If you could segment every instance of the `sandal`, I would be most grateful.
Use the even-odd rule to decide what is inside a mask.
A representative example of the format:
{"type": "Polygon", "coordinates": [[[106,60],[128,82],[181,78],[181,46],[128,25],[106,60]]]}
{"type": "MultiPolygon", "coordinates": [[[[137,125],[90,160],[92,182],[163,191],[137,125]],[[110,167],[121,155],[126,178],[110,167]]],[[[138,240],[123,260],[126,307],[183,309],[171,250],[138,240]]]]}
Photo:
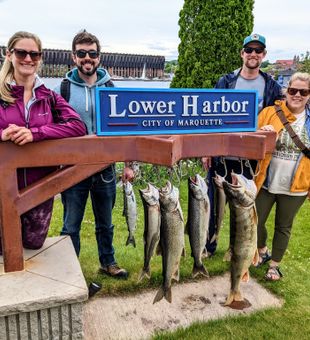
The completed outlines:
{"type": "Polygon", "coordinates": [[[262,253],[259,253],[259,259],[257,264],[256,267],[259,267],[263,265],[269,261],[271,260],[271,255],[269,250],[267,248],[266,252],[262,253]]]}
{"type": "Polygon", "coordinates": [[[271,266],[273,267],[269,267],[265,276],[265,279],[268,281],[276,281],[280,280],[283,276],[282,272],[280,270],[279,266],[271,266]]]}

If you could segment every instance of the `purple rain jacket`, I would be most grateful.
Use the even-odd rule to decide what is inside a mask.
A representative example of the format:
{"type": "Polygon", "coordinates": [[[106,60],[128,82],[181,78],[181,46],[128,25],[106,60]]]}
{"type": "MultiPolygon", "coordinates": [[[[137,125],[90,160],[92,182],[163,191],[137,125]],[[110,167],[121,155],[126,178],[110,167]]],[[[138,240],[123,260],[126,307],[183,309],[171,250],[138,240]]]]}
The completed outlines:
{"type": "MultiPolygon", "coordinates": [[[[34,89],[35,97],[29,108],[28,118],[26,120],[25,107],[23,98],[24,86],[11,85],[13,96],[17,99],[14,104],[8,105],[6,102],[0,101],[0,137],[2,134],[2,130],[8,127],[9,124],[15,124],[19,126],[24,126],[30,129],[33,135],[33,141],[40,141],[48,139],[57,139],[61,138],[82,136],[86,134],[86,128],[79,116],[74,110],[62,97],[51,90],[46,88],[43,83],[36,81],[36,85],[34,89]],[[59,115],[58,118],[59,123],[55,123],[52,111],[52,105],[59,115]]],[[[20,190],[55,170],[55,167],[38,167],[36,168],[18,169],[17,175],[18,179],[18,186],[20,190]]]]}

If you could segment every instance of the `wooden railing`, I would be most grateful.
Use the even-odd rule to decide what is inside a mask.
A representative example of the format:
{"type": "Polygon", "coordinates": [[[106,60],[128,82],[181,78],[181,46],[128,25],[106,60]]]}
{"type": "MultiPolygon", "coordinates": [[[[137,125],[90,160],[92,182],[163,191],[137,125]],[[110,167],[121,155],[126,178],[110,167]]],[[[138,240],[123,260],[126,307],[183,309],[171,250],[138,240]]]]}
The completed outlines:
{"type": "Polygon", "coordinates": [[[266,153],[271,153],[275,144],[275,132],[257,132],[255,133],[231,133],[211,134],[139,137],[134,136],[122,137],[106,137],[88,136],[30,143],[23,146],[17,146],[10,142],[0,142],[0,153],[1,157],[0,170],[1,175],[0,182],[0,225],[5,273],[24,270],[23,250],[20,218],[22,214],[42,202],[106,167],[110,164],[116,162],[136,160],[142,162],[167,166],[171,166],[181,159],[205,156],[233,156],[251,159],[263,159],[266,153]],[[22,190],[18,190],[16,168],[63,165],[60,169],[22,190]]]}

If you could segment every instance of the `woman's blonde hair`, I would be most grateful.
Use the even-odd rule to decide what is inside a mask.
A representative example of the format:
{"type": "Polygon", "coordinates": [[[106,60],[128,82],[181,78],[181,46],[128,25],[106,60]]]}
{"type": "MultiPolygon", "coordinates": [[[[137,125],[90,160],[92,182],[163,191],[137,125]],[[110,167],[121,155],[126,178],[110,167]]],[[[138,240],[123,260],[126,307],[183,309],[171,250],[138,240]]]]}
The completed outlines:
{"type": "Polygon", "coordinates": [[[295,72],[291,77],[288,83],[286,88],[283,89],[283,93],[286,94],[287,92],[287,88],[289,88],[294,81],[298,80],[306,82],[308,82],[308,87],[310,90],[310,74],[306,72],[295,72]]]}
{"type": "MultiPolygon", "coordinates": [[[[12,97],[10,85],[11,81],[13,80],[14,68],[11,61],[6,57],[0,72],[0,98],[4,101],[10,103],[15,103],[15,99],[16,98],[12,97]]],[[[9,40],[7,46],[7,51],[11,51],[14,47],[16,43],[22,39],[32,39],[36,43],[38,48],[41,53],[42,49],[42,45],[41,41],[38,36],[32,33],[27,32],[23,31],[19,31],[14,34],[9,40]]]]}

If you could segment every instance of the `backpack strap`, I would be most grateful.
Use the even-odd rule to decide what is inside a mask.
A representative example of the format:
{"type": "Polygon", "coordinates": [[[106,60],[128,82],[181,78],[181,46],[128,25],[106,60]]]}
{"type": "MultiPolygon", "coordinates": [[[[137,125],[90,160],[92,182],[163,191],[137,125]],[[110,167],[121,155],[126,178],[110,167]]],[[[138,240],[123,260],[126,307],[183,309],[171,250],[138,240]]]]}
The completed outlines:
{"type": "Polygon", "coordinates": [[[297,147],[303,152],[306,157],[310,159],[310,150],[304,144],[300,139],[291,126],[281,108],[279,105],[274,105],[276,112],[282,124],[289,134],[291,138],[297,147]]]}
{"type": "Polygon", "coordinates": [[[61,82],[60,87],[60,93],[63,98],[68,102],[69,102],[70,98],[70,81],[68,79],[64,78],[61,82]]]}
{"type": "Polygon", "coordinates": [[[112,80],[108,80],[104,85],[106,86],[104,87],[114,87],[114,82],[113,84],[112,80]]]}

